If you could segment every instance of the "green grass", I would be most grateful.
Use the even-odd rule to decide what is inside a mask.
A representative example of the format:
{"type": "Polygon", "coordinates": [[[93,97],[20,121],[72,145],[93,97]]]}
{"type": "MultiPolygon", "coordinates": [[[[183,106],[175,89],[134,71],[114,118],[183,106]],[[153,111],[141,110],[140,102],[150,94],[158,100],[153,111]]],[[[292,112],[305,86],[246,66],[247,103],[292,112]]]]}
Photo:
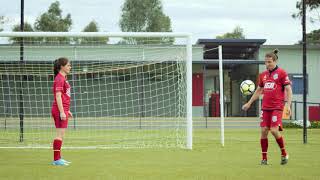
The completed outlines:
{"type": "Polygon", "coordinates": [[[302,144],[302,129],[288,129],[284,132],[287,148],[290,155],[290,160],[288,165],[280,166],[280,154],[279,149],[273,138],[269,136],[269,166],[259,166],[260,160],[259,129],[226,129],[226,136],[225,147],[221,147],[219,140],[219,129],[196,129],[194,132],[194,139],[193,150],[177,149],[105,149],[75,150],[69,149],[63,150],[63,157],[73,162],[69,167],[56,167],[49,165],[52,159],[52,153],[50,149],[0,149],[0,179],[55,179],[59,180],[68,179],[140,179],[229,179],[245,180],[252,179],[320,179],[319,165],[320,159],[320,129],[315,129],[308,130],[308,144],[302,144]]]}

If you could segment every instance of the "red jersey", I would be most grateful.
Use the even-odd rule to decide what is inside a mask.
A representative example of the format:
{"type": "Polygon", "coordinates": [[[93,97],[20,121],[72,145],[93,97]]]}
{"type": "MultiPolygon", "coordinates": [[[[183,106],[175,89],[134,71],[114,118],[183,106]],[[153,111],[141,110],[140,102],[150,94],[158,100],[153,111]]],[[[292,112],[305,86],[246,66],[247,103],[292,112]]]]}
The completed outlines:
{"type": "Polygon", "coordinates": [[[262,111],[263,110],[280,110],[282,111],[284,106],[284,102],[285,94],[284,87],[291,84],[291,82],[285,70],[282,69],[277,66],[271,71],[267,70],[263,72],[259,75],[259,86],[263,88],[262,111]]]}
{"type": "Polygon", "coordinates": [[[62,93],[61,96],[63,107],[65,112],[68,112],[70,109],[71,90],[71,86],[70,85],[66,79],[62,74],[58,73],[59,74],[55,77],[53,85],[53,89],[54,99],[52,107],[52,111],[58,113],[59,113],[59,111],[56,100],[56,94],[57,92],[61,92],[62,93]]]}

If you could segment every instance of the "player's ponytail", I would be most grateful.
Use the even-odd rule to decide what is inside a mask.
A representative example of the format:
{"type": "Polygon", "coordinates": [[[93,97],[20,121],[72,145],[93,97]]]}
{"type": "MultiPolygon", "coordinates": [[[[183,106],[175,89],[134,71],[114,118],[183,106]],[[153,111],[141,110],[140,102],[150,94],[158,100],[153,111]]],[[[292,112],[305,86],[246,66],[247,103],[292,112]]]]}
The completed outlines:
{"type": "Polygon", "coordinates": [[[274,49],[273,51],[266,54],[265,57],[267,58],[271,58],[275,61],[279,60],[278,59],[278,54],[279,50],[278,49],[274,49]]]}
{"type": "Polygon", "coordinates": [[[53,69],[54,73],[54,77],[56,77],[58,74],[61,68],[61,66],[65,66],[69,61],[67,58],[63,57],[56,59],[54,63],[54,67],[53,69]]]}
{"type": "Polygon", "coordinates": [[[275,61],[276,60],[278,59],[278,55],[277,55],[279,51],[278,49],[274,49],[273,52],[276,57],[275,61]]]}

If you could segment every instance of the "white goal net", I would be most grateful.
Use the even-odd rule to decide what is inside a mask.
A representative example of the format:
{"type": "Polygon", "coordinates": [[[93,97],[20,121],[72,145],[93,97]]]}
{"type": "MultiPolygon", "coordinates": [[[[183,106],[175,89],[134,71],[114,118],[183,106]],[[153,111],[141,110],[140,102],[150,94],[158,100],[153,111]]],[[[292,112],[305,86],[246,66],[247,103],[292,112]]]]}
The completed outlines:
{"type": "Polygon", "coordinates": [[[191,35],[184,33],[40,33],[20,33],[0,32],[0,148],[17,147],[49,148],[55,135],[54,121],[51,117],[51,108],[53,100],[52,88],[53,80],[53,61],[60,57],[66,57],[70,60],[72,67],[68,80],[71,86],[71,111],[74,117],[69,122],[64,141],[64,148],[122,148],[171,147],[192,148],[191,77],[191,35]]]}

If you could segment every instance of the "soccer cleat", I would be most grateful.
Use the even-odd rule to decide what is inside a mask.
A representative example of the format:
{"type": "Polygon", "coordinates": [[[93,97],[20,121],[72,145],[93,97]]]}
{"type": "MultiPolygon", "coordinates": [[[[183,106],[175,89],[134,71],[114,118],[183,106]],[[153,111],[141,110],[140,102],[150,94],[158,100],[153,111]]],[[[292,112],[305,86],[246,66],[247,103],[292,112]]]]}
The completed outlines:
{"type": "Polygon", "coordinates": [[[70,165],[66,163],[62,160],[60,159],[55,161],[54,162],[53,160],[52,165],[57,166],[66,166],[70,165]]]}
{"type": "Polygon", "coordinates": [[[261,160],[261,165],[268,165],[267,161],[268,160],[265,159],[261,160]]]}
{"type": "Polygon", "coordinates": [[[285,156],[281,156],[281,165],[284,165],[288,163],[289,155],[288,154],[285,156]]]}
{"type": "Polygon", "coordinates": [[[71,164],[72,162],[65,160],[61,158],[60,160],[67,164],[71,164]]]}

